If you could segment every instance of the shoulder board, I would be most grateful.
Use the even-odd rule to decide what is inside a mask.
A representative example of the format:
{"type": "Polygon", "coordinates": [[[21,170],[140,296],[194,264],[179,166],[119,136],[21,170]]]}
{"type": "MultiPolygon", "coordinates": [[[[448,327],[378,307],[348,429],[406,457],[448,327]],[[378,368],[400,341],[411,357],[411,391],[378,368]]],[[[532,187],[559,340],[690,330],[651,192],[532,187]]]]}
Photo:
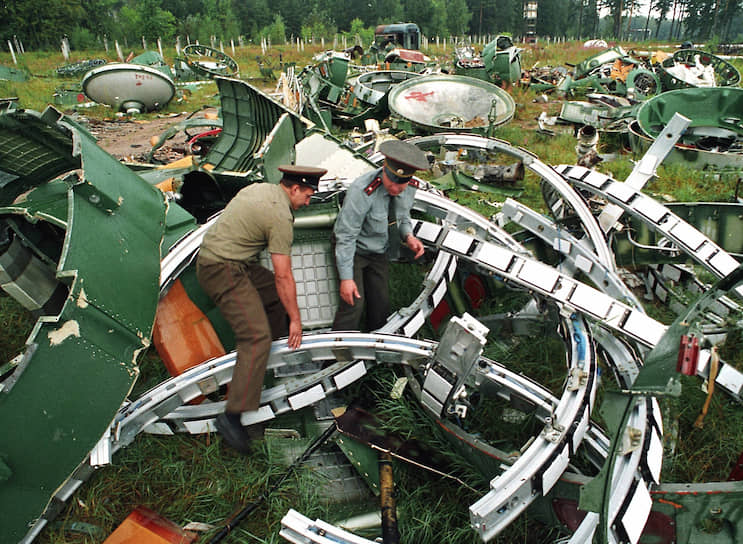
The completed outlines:
{"type": "Polygon", "coordinates": [[[416,188],[419,188],[420,185],[418,180],[415,178],[411,178],[409,182],[409,186],[412,186],[416,188]]]}
{"type": "Polygon", "coordinates": [[[381,177],[377,176],[365,187],[364,191],[367,196],[370,195],[382,184],[381,177]]]}

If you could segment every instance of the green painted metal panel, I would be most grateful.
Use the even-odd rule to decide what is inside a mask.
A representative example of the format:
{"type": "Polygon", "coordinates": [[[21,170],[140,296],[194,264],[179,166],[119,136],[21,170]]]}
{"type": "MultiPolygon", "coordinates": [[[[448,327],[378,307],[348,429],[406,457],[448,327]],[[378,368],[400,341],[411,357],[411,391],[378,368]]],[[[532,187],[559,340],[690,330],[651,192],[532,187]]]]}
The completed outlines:
{"type": "Polygon", "coordinates": [[[69,136],[49,127],[39,116],[22,110],[10,110],[5,114],[0,116],[0,130],[2,134],[0,141],[0,206],[11,204],[18,195],[55,177],[79,167],[79,158],[72,156],[72,142],[69,136]]]}
{"type": "Polygon", "coordinates": [[[743,138],[743,89],[735,87],[720,87],[718,88],[691,88],[665,92],[645,102],[638,110],[637,117],[640,126],[646,135],[656,138],[675,113],[680,113],[692,121],[681,139],[682,143],[695,144],[703,137],[713,134],[728,135],[733,138],[743,138]],[[716,132],[709,132],[714,128],[716,132]]]}
{"type": "Polygon", "coordinates": [[[8,206],[0,209],[3,214],[16,212],[20,215],[42,217],[46,220],[66,228],[68,208],[67,202],[68,185],[61,180],[55,180],[29,192],[24,201],[22,206],[8,206]]]}
{"type": "Polygon", "coordinates": [[[33,112],[6,112],[0,116],[0,168],[6,171],[15,164],[19,177],[0,186],[0,201],[6,202],[33,185],[39,187],[11,208],[0,208],[0,217],[11,215],[18,220],[21,206],[27,203],[26,216],[30,225],[49,219],[62,224],[62,186],[66,191],[66,232],[56,276],[70,286],[70,293],[58,316],[41,317],[29,338],[24,369],[15,373],[16,382],[0,394],[0,455],[10,474],[0,485],[0,527],[7,542],[20,541],[32,522],[41,515],[52,495],[68,478],[104,434],[137,376],[136,357],[149,343],[159,291],[160,245],[165,225],[166,205],[162,194],[97,146],[91,136],[53,109],[40,116],[33,112]],[[61,182],[46,183],[70,167],[82,169],[61,182]],[[13,161],[17,154],[22,155],[22,161],[13,161]],[[14,142],[20,145],[14,152],[11,147],[14,142]]]}
{"type": "Polygon", "coordinates": [[[4,66],[0,66],[0,80],[10,81],[15,82],[23,82],[29,79],[29,74],[25,70],[9,67],[4,66]]]}
{"type": "Polygon", "coordinates": [[[214,170],[224,170],[234,172],[251,172],[255,166],[255,154],[260,148],[282,114],[289,113],[297,142],[301,140],[312,123],[245,82],[240,80],[216,77],[216,81],[221,99],[222,133],[205,158],[202,163],[214,165],[214,170]]]}
{"type": "Polygon", "coordinates": [[[367,484],[373,493],[378,496],[380,492],[379,485],[379,477],[378,456],[377,452],[367,445],[352,438],[347,436],[340,436],[335,439],[336,443],[353,467],[367,484]]]}
{"type": "MultiPolygon", "coordinates": [[[[704,484],[663,484],[653,492],[653,511],[664,515],[673,520],[677,544],[733,544],[739,542],[743,531],[743,488],[740,482],[713,482],[704,484]]],[[[649,538],[640,538],[641,544],[653,544],[649,538]]]]}
{"type": "Polygon", "coordinates": [[[611,444],[606,461],[597,475],[583,486],[580,493],[579,506],[580,510],[596,512],[601,514],[601,520],[595,539],[599,542],[606,542],[604,520],[609,519],[608,510],[612,486],[611,479],[622,442],[621,438],[628,421],[631,412],[637,400],[636,398],[616,391],[607,391],[604,395],[600,409],[601,414],[606,422],[608,434],[611,439],[611,444]]]}
{"type": "MultiPolygon", "coordinates": [[[[695,203],[670,203],[666,205],[672,212],[702,232],[726,251],[734,255],[743,255],[743,204],[733,203],[695,203]]],[[[657,246],[662,236],[648,227],[646,223],[636,218],[629,218],[630,228],[617,235],[613,240],[613,248],[618,265],[657,264],[667,262],[692,262],[685,253],[678,256],[671,255],[666,252],[661,253],[651,249],[646,249],[641,246],[657,246]]]]}
{"type": "Polygon", "coordinates": [[[146,339],[151,328],[159,291],[160,246],[165,224],[165,206],[163,193],[140,180],[135,174],[100,148],[91,140],[80,138],[85,181],[72,188],[77,195],[83,188],[94,187],[92,194],[73,200],[70,228],[75,229],[78,221],[81,227],[66,239],[68,248],[60,267],[70,270],[85,269],[84,287],[86,299],[146,339]],[[95,204],[96,196],[120,205],[111,213],[95,204]]]}
{"type": "MultiPolygon", "coordinates": [[[[743,488],[740,482],[710,482],[693,484],[685,483],[663,483],[650,490],[653,503],[649,523],[639,540],[639,544],[655,544],[673,542],[677,544],[735,544],[743,530],[743,488]]],[[[584,512],[576,511],[579,492],[591,477],[578,474],[565,474],[546,497],[539,498],[530,508],[530,513],[549,526],[568,524],[574,527],[582,518],[584,512]]]]}
{"type": "Polygon", "coordinates": [[[257,163],[261,165],[264,173],[264,180],[270,183],[278,184],[283,175],[277,168],[283,164],[294,164],[296,157],[295,146],[298,141],[297,136],[293,129],[291,117],[286,113],[281,115],[276,124],[268,136],[264,145],[257,155],[257,163]]]}
{"type": "Polygon", "coordinates": [[[506,36],[499,36],[489,43],[483,48],[482,57],[485,67],[491,80],[513,83],[519,80],[521,76],[521,66],[520,49],[514,46],[512,41],[506,36]]]}
{"type": "Polygon", "coordinates": [[[167,254],[174,244],[186,234],[197,227],[195,218],[174,201],[168,203],[166,219],[166,230],[163,238],[162,249],[163,255],[167,254]]]}
{"type": "Polygon", "coordinates": [[[677,317],[656,345],[645,358],[643,367],[634,382],[631,389],[634,394],[680,394],[680,383],[676,369],[681,335],[692,333],[698,330],[697,322],[706,308],[713,304],[743,279],[743,264],[706,291],[687,307],[686,311],[677,317]]]}
{"type": "Polygon", "coordinates": [[[574,67],[574,79],[580,79],[587,75],[592,71],[601,66],[608,63],[613,63],[616,59],[630,60],[625,51],[620,46],[616,46],[603,51],[586,59],[574,67]]]}

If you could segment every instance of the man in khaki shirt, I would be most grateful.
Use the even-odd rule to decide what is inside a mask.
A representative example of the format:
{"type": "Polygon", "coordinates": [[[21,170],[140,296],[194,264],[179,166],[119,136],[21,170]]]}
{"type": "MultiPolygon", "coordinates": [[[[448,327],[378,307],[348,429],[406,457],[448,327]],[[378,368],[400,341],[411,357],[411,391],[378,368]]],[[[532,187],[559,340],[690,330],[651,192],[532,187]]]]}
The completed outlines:
{"type": "Polygon", "coordinates": [[[293,211],[309,204],[310,198],[317,189],[320,177],[326,173],[325,169],[287,165],[278,168],[284,174],[279,184],[256,183],[243,189],[231,200],[215,223],[204,236],[197,262],[197,277],[204,291],[211,297],[234,332],[237,356],[224,413],[216,417],[217,431],[230,446],[243,453],[250,453],[250,440],[263,436],[263,425],[256,424],[245,427],[241,422],[241,413],[255,411],[259,408],[261,391],[272,339],[288,335],[288,345],[295,349],[301,344],[302,328],[291,264],[291,248],[293,237],[293,211]],[[258,264],[259,255],[265,248],[270,254],[274,273],[258,264]]]}

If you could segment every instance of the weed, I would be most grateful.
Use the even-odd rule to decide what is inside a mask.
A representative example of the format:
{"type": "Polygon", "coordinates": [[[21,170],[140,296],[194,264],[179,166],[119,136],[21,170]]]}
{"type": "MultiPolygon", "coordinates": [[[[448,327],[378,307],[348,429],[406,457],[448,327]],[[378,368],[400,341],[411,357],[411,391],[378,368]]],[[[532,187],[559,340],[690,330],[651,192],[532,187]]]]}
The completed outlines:
{"type": "Polygon", "coordinates": [[[4,291],[0,291],[0,328],[3,332],[2,342],[0,340],[0,364],[7,362],[20,353],[23,349],[26,339],[35,320],[29,311],[22,307],[16,300],[9,296],[4,291]]]}

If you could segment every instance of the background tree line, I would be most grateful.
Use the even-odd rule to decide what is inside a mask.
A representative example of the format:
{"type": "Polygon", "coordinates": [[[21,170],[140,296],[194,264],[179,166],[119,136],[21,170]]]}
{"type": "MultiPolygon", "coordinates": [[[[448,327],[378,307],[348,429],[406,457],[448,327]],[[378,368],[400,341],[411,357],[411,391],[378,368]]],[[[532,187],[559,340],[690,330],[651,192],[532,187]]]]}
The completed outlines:
{"type": "MultiPolygon", "coordinates": [[[[396,22],[416,22],[429,39],[437,37],[507,34],[517,37],[524,33],[523,0],[270,0],[239,0],[0,0],[0,44],[15,39],[28,50],[57,49],[62,38],[67,36],[73,49],[100,48],[104,40],[133,46],[143,38],[151,42],[159,38],[168,42],[178,36],[181,40],[209,44],[212,37],[227,42],[270,40],[274,44],[293,38],[331,38],[342,32],[352,38],[358,34],[368,46],[376,24],[396,22]]],[[[647,38],[743,42],[743,0],[538,0],[537,35],[573,38],[643,39],[647,38]]]]}

